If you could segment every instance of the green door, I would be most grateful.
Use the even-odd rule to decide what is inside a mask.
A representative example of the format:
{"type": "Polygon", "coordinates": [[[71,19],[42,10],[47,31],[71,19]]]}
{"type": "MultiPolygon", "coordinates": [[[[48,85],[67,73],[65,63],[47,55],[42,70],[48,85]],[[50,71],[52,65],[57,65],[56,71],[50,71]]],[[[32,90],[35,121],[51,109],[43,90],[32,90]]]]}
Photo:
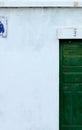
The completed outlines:
{"type": "Polygon", "coordinates": [[[82,130],[82,40],[60,40],[60,130],[82,130]]]}

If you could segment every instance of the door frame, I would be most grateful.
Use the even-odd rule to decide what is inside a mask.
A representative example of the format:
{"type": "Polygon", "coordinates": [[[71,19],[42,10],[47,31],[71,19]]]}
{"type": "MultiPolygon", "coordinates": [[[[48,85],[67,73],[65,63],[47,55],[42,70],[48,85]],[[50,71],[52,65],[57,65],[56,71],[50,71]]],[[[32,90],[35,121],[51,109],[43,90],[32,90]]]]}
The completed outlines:
{"type": "MultiPolygon", "coordinates": [[[[82,39],[82,27],[80,28],[74,27],[71,27],[67,28],[61,28],[57,29],[57,34],[58,44],[60,44],[60,40],[66,39],[70,40],[71,39],[82,39]]],[[[59,130],[60,130],[60,46],[59,48],[59,130]]]]}
{"type": "Polygon", "coordinates": [[[82,27],[80,28],[75,27],[71,27],[69,28],[61,28],[57,29],[57,35],[58,39],[82,39],[82,27]]]}

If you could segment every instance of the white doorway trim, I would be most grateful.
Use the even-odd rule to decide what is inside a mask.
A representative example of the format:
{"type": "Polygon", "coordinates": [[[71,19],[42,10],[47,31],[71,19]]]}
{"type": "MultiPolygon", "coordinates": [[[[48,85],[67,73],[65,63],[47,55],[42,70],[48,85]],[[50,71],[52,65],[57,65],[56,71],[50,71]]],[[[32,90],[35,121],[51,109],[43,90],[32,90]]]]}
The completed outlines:
{"type": "Polygon", "coordinates": [[[80,28],[61,28],[57,30],[57,35],[58,39],[82,39],[82,27],[80,28]]]}

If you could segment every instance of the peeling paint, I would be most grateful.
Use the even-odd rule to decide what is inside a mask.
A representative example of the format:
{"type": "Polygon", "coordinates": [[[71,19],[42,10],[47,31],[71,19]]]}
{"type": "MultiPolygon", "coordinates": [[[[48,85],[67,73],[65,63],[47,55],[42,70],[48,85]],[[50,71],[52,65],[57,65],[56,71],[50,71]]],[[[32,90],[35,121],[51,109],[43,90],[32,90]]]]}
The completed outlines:
{"type": "Polygon", "coordinates": [[[78,1],[74,1],[74,7],[78,7],[78,1]]]}

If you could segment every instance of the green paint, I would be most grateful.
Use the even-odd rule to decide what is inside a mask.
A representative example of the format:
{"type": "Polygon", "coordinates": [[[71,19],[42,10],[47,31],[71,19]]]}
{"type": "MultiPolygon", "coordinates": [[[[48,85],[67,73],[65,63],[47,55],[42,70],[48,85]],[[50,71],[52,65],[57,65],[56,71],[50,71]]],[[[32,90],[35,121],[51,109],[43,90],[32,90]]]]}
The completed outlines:
{"type": "Polygon", "coordinates": [[[60,130],[82,130],[82,40],[60,40],[60,130]]]}

